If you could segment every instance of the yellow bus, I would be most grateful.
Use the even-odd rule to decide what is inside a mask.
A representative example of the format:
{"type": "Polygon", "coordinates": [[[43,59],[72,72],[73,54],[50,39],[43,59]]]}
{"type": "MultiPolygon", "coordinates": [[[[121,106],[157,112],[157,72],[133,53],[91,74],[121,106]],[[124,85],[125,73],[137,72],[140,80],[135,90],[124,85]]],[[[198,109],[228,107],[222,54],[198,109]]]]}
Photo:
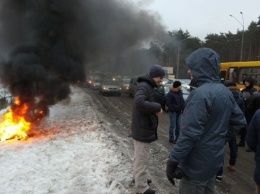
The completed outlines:
{"type": "Polygon", "coordinates": [[[254,78],[254,86],[256,89],[259,88],[260,82],[260,61],[250,61],[246,62],[231,62],[221,63],[220,77],[222,83],[227,80],[229,80],[235,82],[240,89],[246,88],[244,87],[243,81],[246,77],[250,76],[254,78]]]}

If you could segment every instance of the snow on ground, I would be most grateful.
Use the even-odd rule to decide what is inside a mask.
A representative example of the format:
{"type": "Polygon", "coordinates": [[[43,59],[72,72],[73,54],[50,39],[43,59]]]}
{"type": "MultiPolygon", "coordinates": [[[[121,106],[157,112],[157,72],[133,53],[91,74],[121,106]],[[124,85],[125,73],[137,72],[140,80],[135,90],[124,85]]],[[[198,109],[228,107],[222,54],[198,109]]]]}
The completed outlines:
{"type": "Polygon", "coordinates": [[[31,193],[44,194],[48,193],[63,194],[111,194],[133,193],[129,188],[129,183],[131,180],[132,161],[125,156],[123,148],[118,145],[118,141],[116,135],[112,133],[112,130],[102,127],[98,119],[91,97],[79,88],[72,88],[72,92],[70,102],[65,102],[59,103],[51,107],[49,116],[40,127],[45,133],[39,137],[34,136],[24,141],[8,142],[4,142],[0,143],[0,173],[1,177],[0,182],[0,194],[27,194],[31,193]]]}

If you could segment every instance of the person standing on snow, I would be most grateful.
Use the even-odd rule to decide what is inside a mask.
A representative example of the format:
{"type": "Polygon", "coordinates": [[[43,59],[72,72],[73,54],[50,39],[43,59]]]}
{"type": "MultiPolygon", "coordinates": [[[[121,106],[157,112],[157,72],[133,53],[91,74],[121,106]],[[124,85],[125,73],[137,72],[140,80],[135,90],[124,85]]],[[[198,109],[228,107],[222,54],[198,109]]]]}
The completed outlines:
{"type": "Polygon", "coordinates": [[[248,131],[246,137],[246,142],[248,146],[251,150],[255,152],[255,157],[256,165],[254,175],[254,180],[256,184],[256,194],[260,194],[260,110],[257,110],[253,116],[248,128],[248,131]]]}
{"type": "Polygon", "coordinates": [[[169,113],[170,124],[169,129],[169,142],[172,143],[176,144],[177,140],[179,136],[180,124],[180,118],[185,106],[185,104],[182,91],[181,88],[181,82],[179,81],[175,81],[171,87],[170,85],[170,90],[167,95],[166,100],[166,106],[168,107],[169,113]],[[175,138],[174,140],[174,136],[175,134],[175,138]]]}
{"type": "Polygon", "coordinates": [[[179,194],[214,194],[215,176],[223,164],[224,148],[227,131],[231,129],[233,133],[237,133],[240,129],[246,125],[246,121],[244,115],[238,106],[232,94],[224,85],[220,83],[220,59],[218,54],[210,48],[200,48],[192,53],[186,60],[193,83],[198,86],[193,90],[188,97],[182,118],[180,133],[177,144],[171,152],[167,161],[166,174],[169,181],[174,184],[174,178],[181,178],[179,190],[179,194]],[[183,173],[176,173],[181,171],[183,173]]]}
{"type": "Polygon", "coordinates": [[[162,82],[165,75],[165,70],[159,65],[153,65],[150,69],[149,73],[141,75],[137,78],[137,82],[138,82],[134,99],[132,114],[132,122],[131,127],[132,137],[134,140],[134,161],[133,176],[135,184],[135,189],[137,193],[150,194],[154,194],[156,190],[153,190],[149,187],[147,179],[147,171],[149,163],[150,153],[150,148],[151,142],[156,141],[157,139],[158,116],[163,113],[163,111],[160,103],[156,102],[156,96],[154,88],[158,86],[162,82]]]}
{"type": "MultiPolygon", "coordinates": [[[[241,92],[242,98],[244,99],[245,111],[245,117],[247,122],[247,126],[241,130],[240,135],[240,141],[238,144],[239,147],[244,147],[245,145],[245,139],[247,131],[247,127],[249,124],[253,115],[250,106],[252,99],[253,93],[257,91],[256,90],[253,86],[254,86],[254,81],[253,77],[249,76],[250,77],[245,78],[244,83],[245,87],[241,92]]],[[[252,151],[248,148],[245,150],[248,152],[252,151]]]]}

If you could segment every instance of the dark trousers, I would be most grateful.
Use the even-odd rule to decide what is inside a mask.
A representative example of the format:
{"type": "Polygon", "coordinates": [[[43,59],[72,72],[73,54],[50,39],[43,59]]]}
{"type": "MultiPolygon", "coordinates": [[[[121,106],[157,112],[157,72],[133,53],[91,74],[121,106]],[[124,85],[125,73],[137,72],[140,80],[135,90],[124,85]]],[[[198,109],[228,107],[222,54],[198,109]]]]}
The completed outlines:
{"type": "Polygon", "coordinates": [[[230,155],[229,164],[233,166],[236,164],[237,154],[238,147],[237,144],[236,137],[234,137],[230,139],[228,143],[229,143],[230,153],[230,155]]]}
{"type": "Polygon", "coordinates": [[[244,128],[240,130],[240,142],[241,144],[245,144],[245,140],[247,132],[247,127],[244,127],[244,128]]]}
{"type": "MultiPolygon", "coordinates": [[[[232,137],[228,142],[229,144],[230,154],[229,165],[235,166],[234,165],[236,164],[237,154],[238,147],[237,144],[236,137],[232,137]]],[[[217,176],[221,176],[223,173],[223,166],[222,166],[219,171],[218,170],[217,176]]],[[[224,165],[224,157],[223,159],[223,163],[224,165]]]]}

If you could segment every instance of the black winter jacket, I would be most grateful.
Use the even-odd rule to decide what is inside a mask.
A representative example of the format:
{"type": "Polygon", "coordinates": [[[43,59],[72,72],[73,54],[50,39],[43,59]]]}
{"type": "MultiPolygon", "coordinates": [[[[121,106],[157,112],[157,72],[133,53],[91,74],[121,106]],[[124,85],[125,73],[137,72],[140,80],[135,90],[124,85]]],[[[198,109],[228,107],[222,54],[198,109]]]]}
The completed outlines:
{"type": "Polygon", "coordinates": [[[252,77],[248,77],[244,80],[250,83],[250,85],[242,90],[241,92],[242,94],[242,98],[244,99],[245,111],[245,116],[248,124],[249,124],[253,115],[252,110],[250,107],[251,102],[253,97],[253,93],[257,91],[253,86],[255,85],[253,85],[254,83],[254,79],[252,77]]]}
{"type": "Polygon", "coordinates": [[[183,93],[180,91],[178,91],[174,90],[172,86],[171,86],[166,98],[166,105],[168,108],[169,112],[174,112],[179,113],[183,112],[185,105],[184,99],[183,97],[183,93]]]}
{"type": "Polygon", "coordinates": [[[158,86],[157,85],[154,81],[148,74],[140,75],[137,79],[138,84],[137,85],[132,112],[132,122],[131,126],[132,138],[138,141],[145,142],[151,142],[157,140],[157,135],[158,119],[157,112],[160,112],[161,108],[161,105],[157,102],[156,101],[156,96],[154,88],[158,86]]]}

